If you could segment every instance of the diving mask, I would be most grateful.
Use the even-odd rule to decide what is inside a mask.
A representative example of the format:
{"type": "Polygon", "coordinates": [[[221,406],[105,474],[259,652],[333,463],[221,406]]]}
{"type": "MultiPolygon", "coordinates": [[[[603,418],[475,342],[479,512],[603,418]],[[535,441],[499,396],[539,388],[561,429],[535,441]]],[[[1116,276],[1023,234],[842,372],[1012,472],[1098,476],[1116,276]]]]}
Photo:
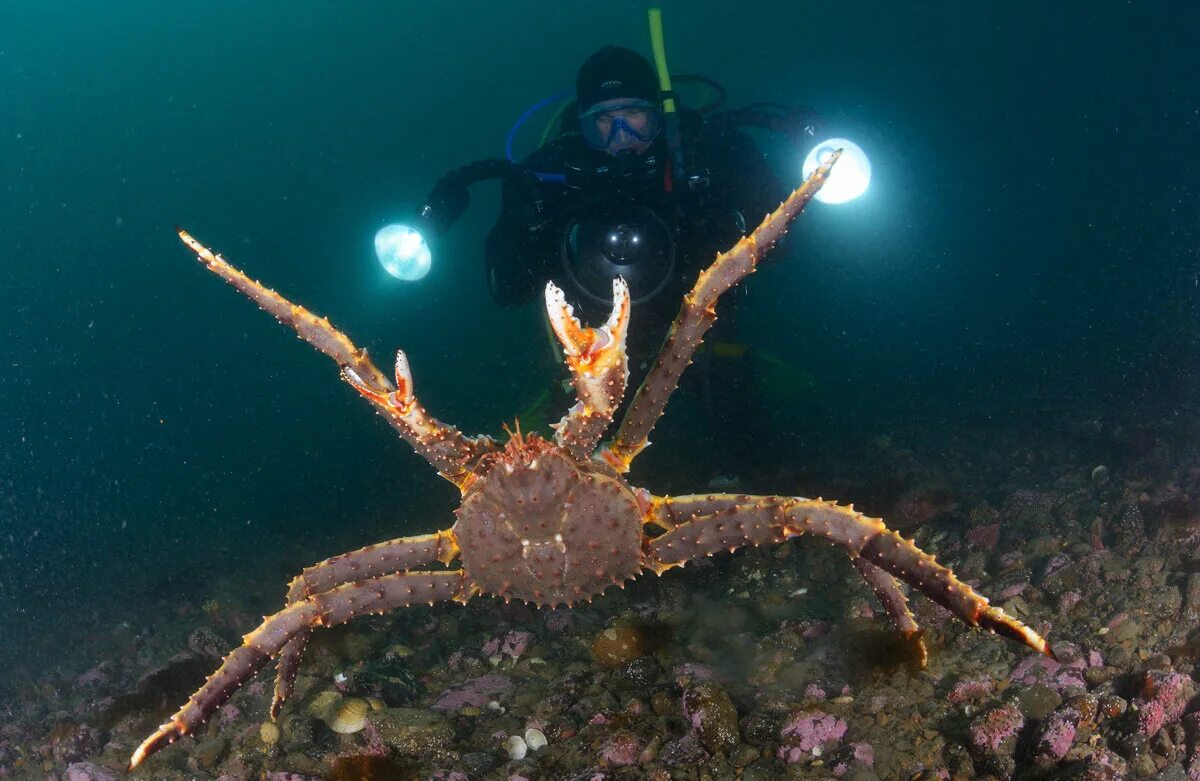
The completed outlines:
{"type": "Polygon", "coordinates": [[[588,145],[595,149],[602,150],[614,155],[628,151],[639,153],[645,151],[661,131],[662,123],[660,111],[654,103],[642,99],[628,100],[615,99],[600,102],[581,115],[579,121],[581,133],[588,145]]]}

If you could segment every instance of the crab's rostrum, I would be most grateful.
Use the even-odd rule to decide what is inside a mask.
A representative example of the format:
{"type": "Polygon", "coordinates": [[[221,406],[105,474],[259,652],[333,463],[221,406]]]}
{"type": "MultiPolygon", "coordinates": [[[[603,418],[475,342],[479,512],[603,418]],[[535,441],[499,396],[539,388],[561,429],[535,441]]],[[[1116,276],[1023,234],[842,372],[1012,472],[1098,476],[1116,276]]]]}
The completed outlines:
{"type": "Polygon", "coordinates": [[[658,575],[698,557],[811,533],[843,548],[884,606],[896,628],[919,645],[918,628],[897,581],[903,581],[969,623],[1014,638],[1043,653],[1050,653],[1045,639],[957,579],[953,573],[876,519],[834,502],[800,497],[717,494],[655,496],[624,478],[715,316],[716,300],[749,273],[827,179],[835,155],[752,232],[703,271],[686,297],[656,360],[610,443],[599,444],[625,394],[627,377],[626,336],[630,321],[630,296],[623,280],[614,280],[612,316],[599,329],[581,326],[557,286],[547,285],[546,300],[550,321],[564,352],[578,401],[555,427],[554,441],[516,430],[503,445],[487,436],[470,437],[429,415],[416,398],[406,355],[396,355],[394,386],[363,351],[329,323],[252,280],[181,230],[178,235],[205,265],[338,364],[344,379],[373,405],[395,430],[446,479],[461,489],[462,501],[451,529],[388,541],[328,559],[306,569],[291,582],[285,608],[263,620],[184,706],[134,751],[130,770],[160,748],[192,732],[271,659],[278,659],[272,716],[277,716],[291,692],[306,641],[313,629],[413,605],[490,595],[551,608],[588,600],[647,571],[658,575]]]}

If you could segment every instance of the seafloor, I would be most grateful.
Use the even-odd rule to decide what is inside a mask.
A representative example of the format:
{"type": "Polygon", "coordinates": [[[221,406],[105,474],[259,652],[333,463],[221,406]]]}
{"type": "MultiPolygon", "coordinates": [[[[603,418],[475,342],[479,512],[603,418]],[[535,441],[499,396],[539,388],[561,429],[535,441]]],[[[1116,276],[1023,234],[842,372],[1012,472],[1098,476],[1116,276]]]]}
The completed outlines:
{"type": "MultiPolygon", "coordinates": [[[[200,733],[154,755],[131,777],[167,780],[437,779],[452,780],[625,779],[1200,779],[1195,673],[1200,651],[1200,417],[1195,410],[1167,410],[1148,420],[1087,419],[1004,430],[971,426],[879,436],[857,452],[826,451],[825,487],[808,473],[789,488],[836,497],[887,517],[998,604],[1052,638],[1057,664],[1005,639],[969,628],[919,595],[911,600],[931,651],[928,667],[919,671],[844,554],[810,539],[708,560],[615,590],[581,609],[549,612],[484,600],[362,620],[314,637],[294,697],[276,726],[267,722],[271,685],[266,674],[238,693],[200,733]]],[[[119,778],[134,746],[183,701],[254,620],[235,598],[175,593],[132,625],[96,615],[80,632],[95,663],[51,673],[49,665],[0,696],[0,779],[91,781],[119,778]]],[[[744,481],[773,481],[778,493],[789,476],[764,468],[744,481]]]]}

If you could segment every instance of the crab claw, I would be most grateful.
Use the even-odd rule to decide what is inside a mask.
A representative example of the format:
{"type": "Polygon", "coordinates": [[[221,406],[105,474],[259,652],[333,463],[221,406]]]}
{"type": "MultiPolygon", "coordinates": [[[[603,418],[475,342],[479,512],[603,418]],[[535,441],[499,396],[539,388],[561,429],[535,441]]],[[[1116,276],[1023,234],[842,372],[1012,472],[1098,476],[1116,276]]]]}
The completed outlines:
{"type": "Polygon", "coordinates": [[[621,277],[613,279],[613,308],[605,324],[597,329],[583,326],[573,313],[573,308],[566,301],[562,290],[551,282],[546,284],[546,306],[551,325],[564,350],[568,363],[572,369],[589,369],[593,367],[609,366],[623,354],[630,314],[630,303],[628,285],[621,277]]]}
{"type": "Polygon", "coordinates": [[[392,392],[383,392],[367,384],[359,374],[350,366],[343,366],[342,371],[343,378],[362,395],[374,403],[395,409],[403,413],[410,408],[414,401],[412,377],[406,355],[402,350],[398,350],[395,365],[395,378],[397,389],[392,392]]]}

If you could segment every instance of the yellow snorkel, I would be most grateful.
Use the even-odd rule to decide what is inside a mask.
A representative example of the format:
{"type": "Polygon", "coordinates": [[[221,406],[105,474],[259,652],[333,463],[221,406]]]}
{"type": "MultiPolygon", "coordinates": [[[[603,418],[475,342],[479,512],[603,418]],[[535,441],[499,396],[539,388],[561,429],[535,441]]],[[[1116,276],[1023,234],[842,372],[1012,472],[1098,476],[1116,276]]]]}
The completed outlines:
{"type": "Polygon", "coordinates": [[[664,126],[670,157],[671,170],[667,180],[667,186],[670,190],[674,180],[685,178],[680,132],[679,120],[675,96],[666,59],[661,8],[652,7],[648,9],[648,18],[654,62],[658,77],[664,116],[664,126]]]}

